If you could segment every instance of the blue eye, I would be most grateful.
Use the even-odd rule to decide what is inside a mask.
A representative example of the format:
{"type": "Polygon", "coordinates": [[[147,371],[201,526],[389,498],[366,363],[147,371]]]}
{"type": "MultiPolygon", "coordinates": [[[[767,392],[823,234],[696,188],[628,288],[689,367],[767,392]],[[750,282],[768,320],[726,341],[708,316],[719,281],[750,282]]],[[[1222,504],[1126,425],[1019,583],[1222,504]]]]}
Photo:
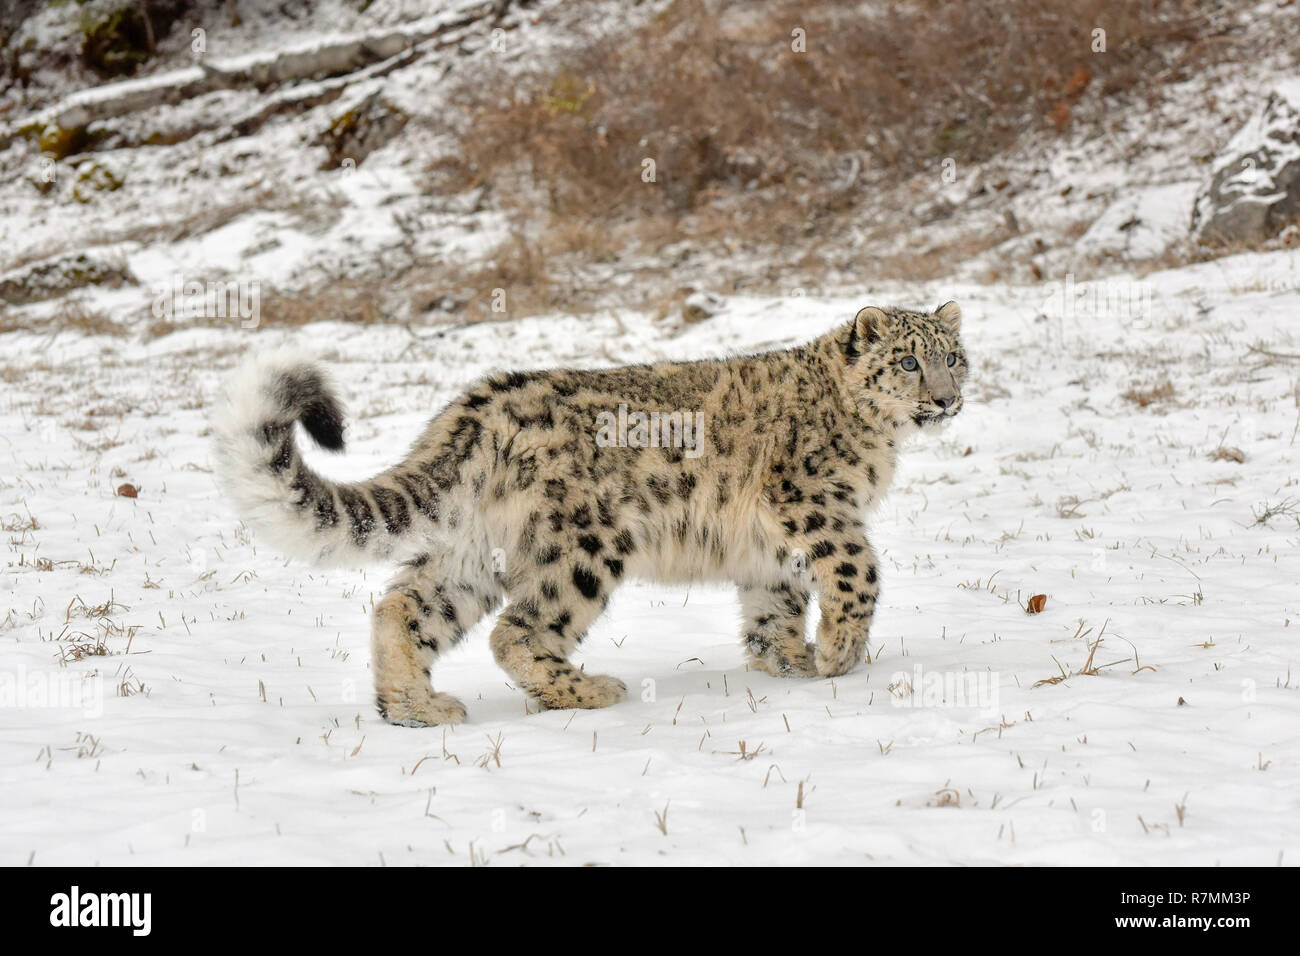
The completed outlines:
{"type": "Polygon", "coordinates": [[[901,367],[905,370],[910,372],[918,370],[918,363],[914,356],[908,355],[901,360],[901,367]]]}
{"type": "Polygon", "coordinates": [[[957,360],[957,356],[955,352],[950,352],[947,357],[947,365],[951,367],[955,365],[957,360]]]}

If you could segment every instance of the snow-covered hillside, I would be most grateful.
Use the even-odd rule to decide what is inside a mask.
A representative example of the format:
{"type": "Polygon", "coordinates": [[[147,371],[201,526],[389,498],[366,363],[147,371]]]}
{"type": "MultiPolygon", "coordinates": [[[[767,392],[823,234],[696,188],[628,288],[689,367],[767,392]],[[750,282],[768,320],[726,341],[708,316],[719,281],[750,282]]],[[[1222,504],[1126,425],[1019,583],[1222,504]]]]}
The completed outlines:
{"type": "MultiPolygon", "coordinates": [[[[984,282],[1099,274],[1139,263],[1144,270],[1196,257],[1187,242],[1196,190],[1219,149],[1263,103],[1273,82],[1295,71],[1294,16],[1268,2],[1215,23],[1214,48],[1231,39],[1250,49],[1250,56],[1189,71],[1141,100],[1116,100],[1103,125],[1029,132],[1016,150],[982,164],[945,162],[917,175],[877,174],[868,153],[844,155],[870,205],[854,213],[834,243],[818,230],[774,253],[757,248],[740,218],[722,242],[697,238],[631,252],[596,247],[566,258],[511,221],[489,182],[465,192],[447,191],[431,172],[475,135],[475,116],[453,96],[458,85],[545,68],[563,76],[569,52],[603,35],[623,33],[674,6],[667,0],[630,4],[606,0],[534,0],[505,4],[489,0],[318,0],[297,6],[295,20],[248,2],[238,27],[211,9],[173,29],[146,70],[135,78],[91,86],[87,75],[65,89],[57,72],[37,71],[30,89],[0,97],[0,328],[105,325],[158,335],[190,323],[158,308],[159,291],[178,283],[256,282],[268,304],[261,321],[284,323],[286,307],[343,316],[380,308],[390,322],[465,322],[468,298],[482,304],[500,282],[465,283],[484,266],[510,265],[510,240],[518,240],[554,285],[611,308],[689,287],[722,291],[851,293],[865,280],[903,273],[863,269],[866,262],[984,282]],[[319,293],[328,286],[349,291],[331,298],[319,293]]],[[[22,35],[37,46],[77,21],[74,4],[43,9],[22,35]]],[[[729,4],[722,18],[733,35],[745,37],[745,4],[729,4]]],[[[813,180],[839,167],[804,171],[813,180]]]]}
{"type": "MultiPolygon", "coordinates": [[[[123,329],[167,331],[178,317],[154,308],[160,291],[175,282],[255,282],[264,293],[296,294],[328,282],[367,281],[394,321],[449,319],[434,268],[478,261],[509,236],[499,212],[482,206],[482,191],[444,195],[426,185],[428,166],[456,145],[458,133],[473,121],[445,101],[454,82],[490,70],[515,70],[553,55],[610,24],[625,27],[650,15],[654,8],[555,0],[501,5],[493,0],[377,0],[363,11],[343,0],[327,0],[293,20],[250,4],[238,28],[214,13],[194,21],[197,38],[175,29],[151,73],[56,94],[42,86],[34,106],[0,108],[0,307],[13,318],[0,327],[64,325],[67,308],[88,309],[123,329]]],[[[50,8],[28,26],[48,31],[77,14],[75,9],[50,8]]]]}
{"type": "Polygon", "coordinates": [[[1104,286],[868,286],[851,299],[736,298],[711,320],[686,327],[633,314],[558,316],[446,331],[331,323],[293,330],[196,329],[146,343],[71,333],[4,336],[0,505],[8,548],[1,584],[0,859],[7,864],[962,863],[1276,864],[1296,861],[1300,780],[1300,504],[1295,314],[1300,307],[1300,255],[1248,255],[1104,286]],[[783,681],[744,668],[732,592],[626,584],[579,651],[580,661],[628,681],[630,700],[605,711],[533,713],[491,660],[482,628],[438,669],[439,685],[467,701],[469,721],[453,729],[406,730],[380,723],[369,700],[368,615],[387,570],[323,571],[283,563],[229,512],[212,482],[206,405],[242,351],[294,340],[333,362],[351,406],[353,446],[344,459],[316,458],[332,475],[363,476],[399,458],[427,415],[485,369],[691,357],[798,342],[874,301],[929,305],[954,296],[962,303],[974,369],[965,410],[944,434],[915,440],[874,526],[885,582],[868,664],[838,680],[783,681]]]}

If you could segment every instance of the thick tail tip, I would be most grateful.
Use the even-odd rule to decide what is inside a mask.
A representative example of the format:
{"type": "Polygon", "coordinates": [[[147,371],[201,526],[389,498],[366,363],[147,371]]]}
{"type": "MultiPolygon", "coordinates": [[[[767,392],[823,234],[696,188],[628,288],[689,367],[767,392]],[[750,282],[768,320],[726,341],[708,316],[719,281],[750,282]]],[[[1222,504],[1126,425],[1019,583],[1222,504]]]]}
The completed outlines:
{"type": "Polygon", "coordinates": [[[230,382],[227,393],[230,408],[229,425],[259,430],[268,425],[298,421],[316,443],[327,450],[338,451],[344,448],[344,410],[326,373],[312,361],[292,351],[276,350],[255,355],[245,362],[230,382]]]}
{"type": "Polygon", "coordinates": [[[318,445],[333,452],[344,448],[344,411],[320,369],[309,364],[299,364],[277,370],[273,385],[284,409],[295,415],[307,432],[318,445]]]}

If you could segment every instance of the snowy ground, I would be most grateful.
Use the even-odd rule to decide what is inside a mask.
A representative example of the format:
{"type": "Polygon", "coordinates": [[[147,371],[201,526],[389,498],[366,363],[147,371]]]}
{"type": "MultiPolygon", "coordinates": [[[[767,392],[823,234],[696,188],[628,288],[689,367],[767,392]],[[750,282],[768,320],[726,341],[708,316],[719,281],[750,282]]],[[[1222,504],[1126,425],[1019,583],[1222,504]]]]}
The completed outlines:
{"type": "Polygon", "coordinates": [[[1300,551],[1298,363],[1259,352],[1299,353],[1300,254],[1276,253],[1231,259],[1104,287],[868,287],[851,300],[735,299],[718,318],[684,328],[633,314],[543,318],[443,332],[329,324],[293,330],[242,330],[232,320],[146,342],[73,334],[0,336],[0,509],[8,545],[0,595],[0,864],[799,864],[1286,864],[1300,859],[1300,551]],[[265,551],[220,500],[212,481],[206,410],[221,377],[243,351],[292,339],[334,361],[352,410],[351,452],[318,464],[336,476],[363,476],[400,457],[422,421],[473,377],[491,368],[693,357],[805,340],[869,302],[931,305],[953,296],[962,303],[974,369],[966,410],[945,434],[916,440],[874,525],[885,585],[871,640],[873,662],[838,680],[784,681],[746,670],[737,638],[738,607],[730,591],[626,585],[586,640],[578,659],[628,681],[632,698],[608,711],[533,713],[490,659],[483,626],[436,671],[437,685],[467,701],[470,721],[450,731],[399,729],[380,723],[369,700],[368,611],[387,569],[317,572],[265,551]],[[1023,608],[1033,594],[1048,596],[1041,614],[1023,608]],[[1291,511],[1256,521],[1268,505],[1291,511]],[[115,495],[129,481],[139,498],[115,495]]]}

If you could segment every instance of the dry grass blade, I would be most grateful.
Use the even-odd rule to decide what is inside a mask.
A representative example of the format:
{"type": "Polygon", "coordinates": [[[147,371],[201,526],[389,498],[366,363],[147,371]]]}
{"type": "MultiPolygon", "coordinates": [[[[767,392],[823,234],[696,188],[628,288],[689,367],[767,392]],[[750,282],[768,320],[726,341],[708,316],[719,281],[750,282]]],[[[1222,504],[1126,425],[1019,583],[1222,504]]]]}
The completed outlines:
{"type": "Polygon", "coordinates": [[[665,804],[665,806],[662,811],[655,811],[656,826],[665,837],[668,834],[667,823],[670,801],[665,804]]]}

